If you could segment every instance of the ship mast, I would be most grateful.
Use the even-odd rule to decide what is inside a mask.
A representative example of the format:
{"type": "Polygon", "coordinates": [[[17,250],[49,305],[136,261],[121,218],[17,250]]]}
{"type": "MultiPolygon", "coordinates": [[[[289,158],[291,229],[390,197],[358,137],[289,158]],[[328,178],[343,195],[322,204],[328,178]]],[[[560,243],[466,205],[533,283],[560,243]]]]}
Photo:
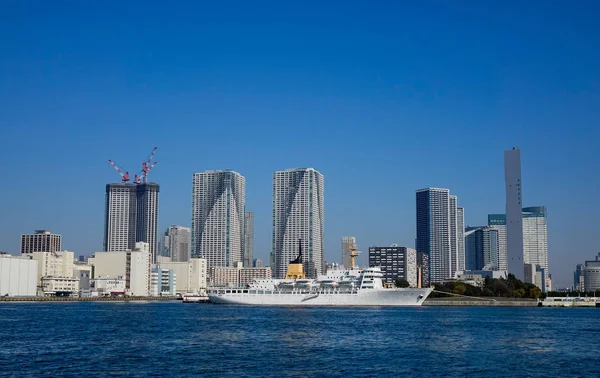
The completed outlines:
{"type": "Polygon", "coordinates": [[[360,254],[360,252],[358,252],[355,244],[353,243],[351,243],[348,248],[350,252],[350,269],[353,270],[357,268],[356,264],[355,263],[355,258],[359,256],[360,254]]]}

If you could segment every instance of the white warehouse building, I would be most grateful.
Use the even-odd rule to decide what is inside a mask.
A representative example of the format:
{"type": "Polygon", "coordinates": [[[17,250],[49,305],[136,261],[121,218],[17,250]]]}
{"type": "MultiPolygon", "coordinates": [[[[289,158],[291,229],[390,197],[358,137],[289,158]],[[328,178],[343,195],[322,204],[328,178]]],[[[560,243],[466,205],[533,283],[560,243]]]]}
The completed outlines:
{"type": "Polygon", "coordinates": [[[35,296],[37,288],[38,267],[37,262],[25,257],[19,257],[3,254],[0,257],[0,296],[35,296]]]}

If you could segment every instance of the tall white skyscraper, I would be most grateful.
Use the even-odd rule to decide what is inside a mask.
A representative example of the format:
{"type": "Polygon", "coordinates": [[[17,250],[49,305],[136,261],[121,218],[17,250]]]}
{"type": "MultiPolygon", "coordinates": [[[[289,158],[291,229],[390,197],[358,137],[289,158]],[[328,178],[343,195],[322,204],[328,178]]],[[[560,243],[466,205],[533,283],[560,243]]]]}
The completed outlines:
{"type": "Polygon", "coordinates": [[[162,249],[160,255],[170,257],[172,262],[188,262],[191,256],[191,232],[190,228],[181,226],[171,225],[167,230],[161,240],[162,249]]]}
{"type": "Polygon", "coordinates": [[[545,270],[546,275],[549,275],[548,256],[547,229],[546,214],[546,208],[543,206],[531,207],[523,208],[522,212],[523,220],[523,236],[524,258],[524,263],[538,265],[545,270]]]}
{"type": "Polygon", "coordinates": [[[458,255],[458,262],[457,271],[464,271],[466,262],[465,232],[464,219],[464,208],[460,207],[457,207],[457,237],[458,243],[457,241],[458,255]]]}
{"type": "Polygon", "coordinates": [[[302,258],[307,276],[316,278],[317,275],[323,273],[324,199],[324,180],[323,175],[313,168],[299,168],[274,172],[273,178],[273,234],[271,259],[274,264],[274,274],[277,279],[285,276],[288,264],[298,256],[298,239],[302,245],[302,258]]]}
{"type": "Polygon", "coordinates": [[[521,175],[521,170],[520,149],[513,148],[504,152],[505,175],[506,191],[506,216],[507,260],[508,272],[514,274],[517,279],[524,280],[524,259],[523,236],[522,198],[521,175]]]}
{"type": "Polygon", "coordinates": [[[244,235],[244,242],[243,265],[245,267],[253,267],[253,256],[254,234],[254,212],[245,212],[244,235]]]}
{"type": "Polygon", "coordinates": [[[155,183],[144,183],[140,184],[106,184],[105,223],[105,229],[103,247],[104,251],[116,252],[121,251],[133,250],[137,242],[148,242],[151,255],[151,261],[155,261],[157,244],[159,193],[159,185],[155,183]]]}
{"type": "Polygon", "coordinates": [[[417,252],[428,254],[429,268],[429,282],[442,282],[455,276],[459,266],[458,239],[464,232],[458,230],[458,217],[457,197],[450,195],[449,189],[439,188],[425,188],[416,191],[417,233],[416,243],[417,252]]]}
{"type": "Polygon", "coordinates": [[[341,247],[342,263],[346,269],[350,269],[351,267],[350,249],[349,251],[350,246],[355,247],[356,245],[356,238],[352,236],[344,236],[343,238],[342,236],[341,247]]]}
{"type": "Polygon", "coordinates": [[[208,267],[233,267],[237,262],[242,262],[243,254],[243,248],[245,205],[245,177],[231,170],[213,170],[193,174],[192,215],[192,256],[198,258],[206,258],[208,267]]]}

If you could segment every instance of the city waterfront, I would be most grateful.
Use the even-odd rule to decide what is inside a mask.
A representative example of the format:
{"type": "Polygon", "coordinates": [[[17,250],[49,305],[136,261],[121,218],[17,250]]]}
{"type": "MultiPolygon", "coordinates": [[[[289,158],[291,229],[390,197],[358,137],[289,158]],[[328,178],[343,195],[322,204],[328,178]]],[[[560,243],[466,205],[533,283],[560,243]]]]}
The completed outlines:
{"type": "Polygon", "coordinates": [[[189,305],[170,301],[166,302],[100,302],[0,303],[0,338],[4,341],[0,353],[0,375],[32,375],[42,373],[54,376],[111,375],[142,376],[152,375],[183,376],[198,374],[209,377],[226,376],[396,376],[402,374],[425,376],[526,376],[596,376],[594,360],[600,347],[597,324],[600,312],[594,309],[561,309],[504,307],[334,308],[246,307],[239,306],[189,305]]]}

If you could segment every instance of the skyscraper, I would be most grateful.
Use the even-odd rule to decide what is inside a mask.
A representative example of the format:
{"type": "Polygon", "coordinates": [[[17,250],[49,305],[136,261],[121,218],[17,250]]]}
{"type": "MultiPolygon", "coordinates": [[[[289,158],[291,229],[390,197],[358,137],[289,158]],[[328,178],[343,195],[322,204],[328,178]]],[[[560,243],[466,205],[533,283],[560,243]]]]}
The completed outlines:
{"type": "Polygon", "coordinates": [[[21,235],[21,254],[37,252],[57,252],[62,250],[62,240],[61,235],[53,234],[47,230],[35,230],[35,234],[25,234],[21,235]]]}
{"type": "Polygon", "coordinates": [[[417,252],[428,254],[429,270],[429,282],[440,282],[454,277],[458,267],[458,245],[459,231],[457,225],[457,197],[450,195],[449,189],[437,188],[428,188],[416,190],[416,209],[417,235],[416,242],[417,252]]]}
{"type": "Polygon", "coordinates": [[[254,234],[254,212],[245,212],[244,229],[244,243],[243,266],[246,267],[253,267],[253,256],[254,234]]]}
{"type": "Polygon", "coordinates": [[[106,184],[105,229],[103,247],[104,251],[112,251],[110,252],[133,250],[137,242],[144,242],[149,244],[151,261],[154,261],[156,254],[157,240],[159,194],[159,185],[155,183],[144,183],[140,184],[106,184]]]}
{"type": "Polygon", "coordinates": [[[465,259],[466,261],[465,253],[466,255],[465,246],[465,238],[464,215],[464,208],[460,207],[457,207],[457,231],[458,235],[457,236],[458,262],[457,271],[465,271],[465,259]]]}
{"type": "Polygon", "coordinates": [[[491,269],[493,264],[493,270],[498,270],[499,244],[498,230],[488,226],[483,226],[481,227],[467,227],[465,231],[466,259],[466,270],[481,270],[484,268],[491,269]]]}
{"type": "Polygon", "coordinates": [[[520,149],[513,148],[504,152],[506,195],[506,213],[507,245],[507,258],[508,272],[514,274],[517,279],[524,280],[524,260],[522,203],[521,170],[520,149]]]}
{"type": "Polygon", "coordinates": [[[161,242],[163,246],[164,250],[159,254],[170,257],[171,262],[185,262],[189,261],[191,254],[191,233],[190,228],[181,226],[171,225],[165,233],[161,242]]]}
{"type": "Polygon", "coordinates": [[[193,178],[192,213],[192,256],[198,258],[206,258],[208,267],[233,267],[235,263],[242,262],[243,255],[245,204],[245,177],[231,170],[213,170],[200,173],[194,173],[193,178]]]}
{"type": "Polygon", "coordinates": [[[355,247],[356,245],[356,238],[352,236],[344,236],[343,238],[342,236],[341,247],[342,262],[343,266],[347,269],[351,269],[350,247],[355,247]]]}
{"type": "Polygon", "coordinates": [[[313,168],[299,168],[274,172],[273,178],[273,221],[272,260],[274,264],[274,274],[276,278],[284,278],[289,262],[298,256],[298,240],[301,240],[303,253],[302,258],[306,275],[314,278],[323,271],[324,201],[324,180],[323,175],[313,168]]]}
{"type": "Polygon", "coordinates": [[[506,240],[506,214],[488,214],[488,226],[498,231],[498,266],[497,270],[504,271],[508,271],[507,263],[506,240]]]}

